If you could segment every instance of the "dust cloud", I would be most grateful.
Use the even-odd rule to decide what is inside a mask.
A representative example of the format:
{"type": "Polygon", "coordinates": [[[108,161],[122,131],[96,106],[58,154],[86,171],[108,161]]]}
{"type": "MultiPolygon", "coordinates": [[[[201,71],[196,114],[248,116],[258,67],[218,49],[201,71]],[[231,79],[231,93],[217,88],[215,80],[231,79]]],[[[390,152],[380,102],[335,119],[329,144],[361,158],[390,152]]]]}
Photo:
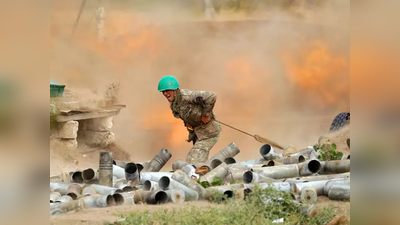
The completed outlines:
{"type": "MultiPolygon", "coordinates": [[[[113,132],[116,136],[116,142],[131,154],[131,159],[136,162],[150,160],[163,146],[172,152],[171,164],[175,159],[184,159],[192,144],[185,142],[187,133],[182,121],[174,118],[165,99],[157,90],[158,80],[165,75],[175,75],[184,89],[214,91],[218,97],[214,110],[218,119],[233,126],[275,141],[285,146],[291,144],[299,148],[304,148],[317,142],[319,136],[329,130],[330,123],[337,113],[349,110],[349,35],[347,20],[349,13],[349,2],[325,1],[319,5],[305,6],[303,11],[284,6],[269,8],[262,5],[251,14],[233,12],[228,10],[220,12],[214,22],[203,20],[202,5],[198,3],[177,4],[147,7],[136,5],[137,1],[123,1],[127,4],[107,1],[105,27],[106,42],[99,44],[96,39],[96,25],[94,15],[99,3],[89,2],[85,9],[74,37],[69,39],[81,2],[59,1],[51,3],[51,79],[67,85],[67,89],[82,93],[88,90],[100,89],[113,82],[120,82],[119,103],[128,105],[114,120],[113,132]]],[[[262,145],[253,139],[224,126],[220,140],[211,151],[210,156],[234,141],[242,152],[236,158],[238,162],[259,157],[259,149],[262,145]]]]}

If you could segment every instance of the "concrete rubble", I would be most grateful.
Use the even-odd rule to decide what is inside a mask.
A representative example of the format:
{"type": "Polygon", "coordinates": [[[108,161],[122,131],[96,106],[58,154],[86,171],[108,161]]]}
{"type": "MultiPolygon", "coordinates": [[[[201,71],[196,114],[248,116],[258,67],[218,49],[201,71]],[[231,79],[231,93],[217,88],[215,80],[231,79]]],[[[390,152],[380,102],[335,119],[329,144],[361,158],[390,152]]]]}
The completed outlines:
{"type": "MultiPolygon", "coordinates": [[[[100,152],[99,168],[89,168],[79,171],[72,171],[68,174],[61,174],[50,179],[50,216],[90,208],[97,208],[121,205],[181,203],[187,201],[210,200],[232,198],[244,200],[253,190],[257,186],[263,189],[271,187],[276,190],[293,193],[294,200],[307,204],[315,204],[319,196],[326,196],[333,200],[350,200],[350,157],[346,155],[342,160],[322,161],[318,159],[316,152],[311,146],[296,152],[293,146],[288,146],[284,154],[277,153],[271,145],[265,144],[260,148],[260,158],[243,162],[238,162],[233,158],[241,152],[235,143],[231,143],[204,163],[193,165],[179,159],[174,162],[169,172],[160,172],[163,167],[172,156],[168,149],[163,148],[154,158],[146,162],[125,162],[114,159],[111,152],[100,152]],[[215,186],[215,180],[220,180],[220,185],[215,186]],[[205,184],[209,185],[204,189],[205,184]]],[[[76,123],[67,124],[68,129],[75,129],[76,123]]],[[[105,124],[110,123],[109,119],[101,119],[105,124]]],[[[107,132],[106,125],[102,132],[107,132]]]]}

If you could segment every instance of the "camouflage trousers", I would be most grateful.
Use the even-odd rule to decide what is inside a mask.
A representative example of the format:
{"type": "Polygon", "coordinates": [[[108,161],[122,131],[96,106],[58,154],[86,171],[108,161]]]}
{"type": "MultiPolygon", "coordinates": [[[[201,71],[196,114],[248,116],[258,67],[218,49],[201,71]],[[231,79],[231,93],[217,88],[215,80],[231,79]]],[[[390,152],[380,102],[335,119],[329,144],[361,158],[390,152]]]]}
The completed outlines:
{"type": "Polygon", "coordinates": [[[217,142],[219,140],[220,134],[219,134],[215,137],[209,138],[201,140],[197,140],[187,155],[186,160],[186,162],[191,163],[189,164],[195,165],[199,163],[203,163],[206,162],[209,156],[209,153],[212,148],[217,142]]]}

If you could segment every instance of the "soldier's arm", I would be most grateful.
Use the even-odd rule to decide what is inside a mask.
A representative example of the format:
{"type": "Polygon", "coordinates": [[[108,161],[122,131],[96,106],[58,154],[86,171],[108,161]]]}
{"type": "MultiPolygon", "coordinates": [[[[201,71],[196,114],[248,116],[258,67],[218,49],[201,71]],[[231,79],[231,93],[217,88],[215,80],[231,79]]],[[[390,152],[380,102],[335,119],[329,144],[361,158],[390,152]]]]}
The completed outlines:
{"type": "Polygon", "coordinates": [[[216,93],[208,91],[195,91],[193,94],[193,101],[194,101],[199,104],[202,105],[203,109],[203,115],[211,117],[214,106],[217,99],[217,97],[216,93]]]}

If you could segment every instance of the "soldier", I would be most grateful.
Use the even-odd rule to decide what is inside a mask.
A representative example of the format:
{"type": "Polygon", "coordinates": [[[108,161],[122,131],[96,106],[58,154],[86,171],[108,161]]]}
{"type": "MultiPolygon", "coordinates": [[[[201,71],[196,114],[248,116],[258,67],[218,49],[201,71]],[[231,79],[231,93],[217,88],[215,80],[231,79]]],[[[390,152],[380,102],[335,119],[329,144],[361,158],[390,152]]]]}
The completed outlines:
{"type": "Polygon", "coordinates": [[[189,133],[188,142],[193,142],[193,146],[187,155],[186,161],[194,165],[198,163],[202,163],[207,160],[211,149],[219,139],[221,130],[221,126],[219,122],[217,122],[213,110],[217,98],[216,93],[204,91],[193,91],[185,89],[180,89],[180,86],[176,78],[172,76],[164,76],[159,82],[158,87],[158,91],[164,95],[170,103],[170,107],[174,116],[174,117],[182,119],[189,133]]]}

